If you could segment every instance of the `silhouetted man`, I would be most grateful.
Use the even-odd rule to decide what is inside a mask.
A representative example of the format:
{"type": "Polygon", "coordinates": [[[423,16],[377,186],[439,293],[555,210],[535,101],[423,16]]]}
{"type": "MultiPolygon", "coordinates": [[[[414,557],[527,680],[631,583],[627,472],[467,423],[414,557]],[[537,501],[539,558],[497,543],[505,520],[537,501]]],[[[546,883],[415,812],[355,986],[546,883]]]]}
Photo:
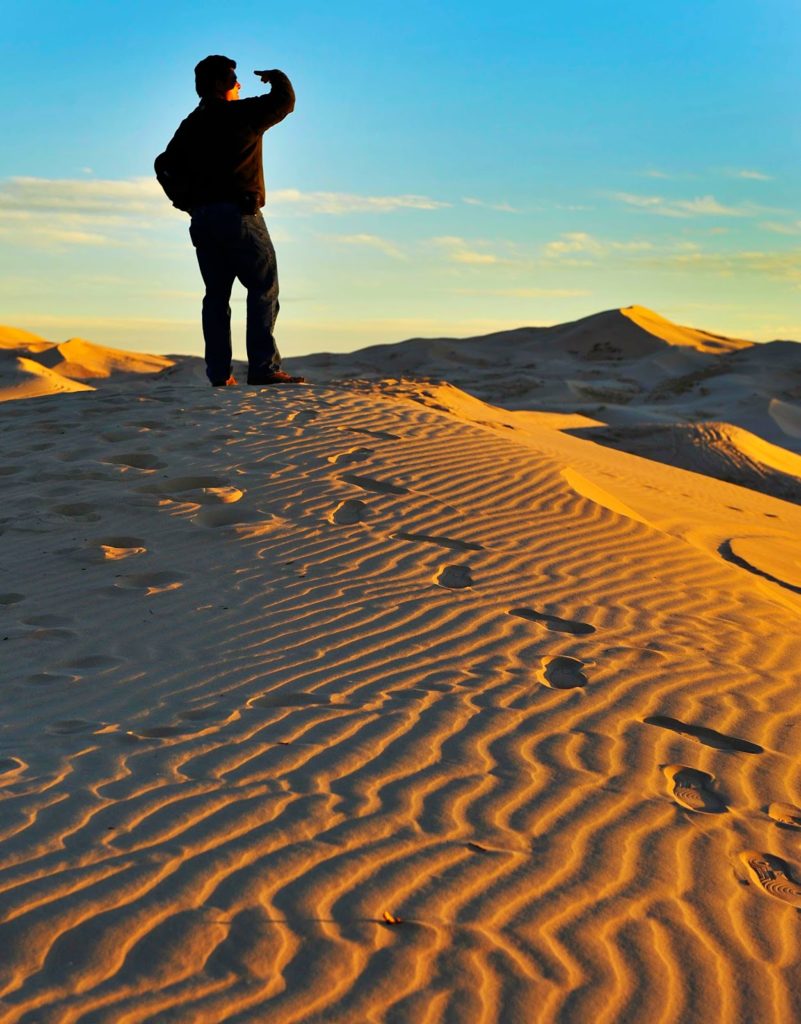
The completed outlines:
{"type": "Polygon", "coordinates": [[[295,93],[287,76],[277,69],[253,72],[265,83],[271,84],[271,93],[239,101],[240,84],[235,71],[236,61],[216,54],[203,59],[195,68],[196,89],[201,101],[177,129],[165,152],[155,160],[156,177],[175,206],[191,214],[190,234],[206,289],[202,311],[207,376],[213,386],[233,385],[229,295],[236,277],[247,288],[247,328],[248,384],[297,383],[303,381],[282,371],[273,331],[279,309],[277,268],[274,248],[261,212],[265,199],[262,159],[262,136],[266,130],[283,120],[295,107],[295,93]]]}

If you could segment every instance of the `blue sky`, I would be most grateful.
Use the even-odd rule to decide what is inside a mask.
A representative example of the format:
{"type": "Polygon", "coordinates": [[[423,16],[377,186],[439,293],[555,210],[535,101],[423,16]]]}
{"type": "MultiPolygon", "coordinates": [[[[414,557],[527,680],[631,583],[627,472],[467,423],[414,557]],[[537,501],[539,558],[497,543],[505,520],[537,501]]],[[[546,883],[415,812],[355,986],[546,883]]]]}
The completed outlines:
{"type": "MultiPolygon", "coordinates": [[[[285,355],[342,350],[419,335],[468,335],[527,324],[558,323],[607,308],[639,302],[681,322],[753,338],[801,337],[801,128],[799,124],[801,10],[796,0],[676,0],[671,3],[579,0],[548,4],[305,3],[301,5],[122,2],[32,2],[5,10],[1,51],[7,87],[0,125],[0,321],[59,340],[76,334],[101,343],[162,352],[200,352],[200,281],[187,235],[187,218],[172,209],[152,179],[152,161],[195,102],[192,68],[208,52],[236,58],[245,96],[260,91],[253,68],[280,67],[291,76],[298,95],[297,112],[265,136],[266,216],[278,250],[282,290],[279,342],[285,355]]],[[[240,349],[244,302],[239,288],[233,304],[240,349]]]]}

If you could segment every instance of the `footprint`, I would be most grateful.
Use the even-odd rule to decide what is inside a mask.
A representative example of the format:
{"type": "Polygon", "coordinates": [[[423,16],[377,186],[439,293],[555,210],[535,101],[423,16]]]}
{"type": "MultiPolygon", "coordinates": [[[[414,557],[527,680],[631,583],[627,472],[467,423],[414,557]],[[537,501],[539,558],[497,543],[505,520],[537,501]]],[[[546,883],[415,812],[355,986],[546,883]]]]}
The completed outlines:
{"type": "Polygon", "coordinates": [[[229,505],[206,506],[191,518],[193,523],[212,529],[251,523],[263,518],[262,514],[239,506],[232,507],[229,505]]]}
{"type": "Polygon", "coordinates": [[[60,627],[34,627],[33,631],[25,636],[26,638],[39,641],[48,640],[69,640],[75,638],[78,634],[71,630],[60,627]]]}
{"type": "Polygon", "coordinates": [[[789,803],[779,802],[769,804],[768,811],[769,816],[779,825],[786,828],[801,829],[801,808],[789,803]]]}
{"type": "Polygon", "coordinates": [[[121,536],[109,536],[89,541],[87,545],[95,551],[99,559],[103,561],[110,560],[119,560],[147,553],[147,548],[143,539],[137,537],[121,536]]]}
{"type": "Polygon", "coordinates": [[[193,494],[193,499],[201,504],[233,504],[241,500],[244,496],[245,492],[236,487],[228,485],[223,487],[205,488],[194,496],[193,494]]]}
{"type": "Polygon", "coordinates": [[[88,503],[71,503],[54,506],[51,511],[62,516],[84,522],[90,523],[99,521],[102,517],[96,512],[96,507],[88,503]]]}
{"type": "Polygon", "coordinates": [[[408,489],[388,482],[377,480],[371,477],[352,474],[344,474],[340,478],[365,490],[379,493],[400,495],[408,493],[408,489]]]}
{"type": "Polygon", "coordinates": [[[19,620],[25,625],[44,627],[66,627],[71,625],[73,620],[69,617],[52,614],[43,614],[39,615],[35,615],[19,620]]]}
{"type": "Polygon", "coordinates": [[[444,565],[436,579],[436,583],[445,588],[452,589],[462,589],[472,587],[474,584],[469,566],[455,565],[444,565]]]}
{"type": "Polygon", "coordinates": [[[120,575],[115,581],[114,586],[120,589],[135,590],[145,590],[146,597],[179,589],[183,586],[181,580],[185,578],[182,574],[173,573],[165,571],[138,574],[120,575]]]}
{"type": "Polygon", "coordinates": [[[714,782],[714,777],[704,772],[678,764],[663,766],[663,771],[671,786],[671,794],[679,805],[691,811],[707,813],[721,813],[727,810],[725,803],[710,789],[710,784],[714,782]]]}
{"type": "Polygon", "coordinates": [[[643,719],[644,723],[657,726],[684,735],[690,736],[711,747],[722,750],[756,754],[764,753],[764,749],[757,744],[735,737],[728,736],[710,728],[684,723],[668,716],[654,715],[643,719]]]}
{"type": "Polygon", "coordinates": [[[11,592],[0,593],[0,605],[9,606],[19,603],[25,600],[25,595],[11,592]]]}
{"type": "Polygon", "coordinates": [[[369,510],[367,505],[359,499],[347,499],[339,504],[329,516],[329,521],[336,524],[343,525],[350,525],[362,522],[370,515],[369,510]]]}
{"type": "Polygon", "coordinates": [[[206,505],[233,504],[241,500],[244,496],[245,492],[233,486],[206,487],[183,493],[177,500],[183,501],[188,500],[195,504],[206,505]]]}
{"type": "Polygon", "coordinates": [[[206,476],[188,476],[171,478],[148,484],[138,489],[141,493],[156,494],[168,496],[189,491],[200,491],[211,490],[229,487],[230,481],[222,477],[205,475],[206,476]]]}
{"type": "Polygon", "coordinates": [[[120,659],[111,656],[103,655],[87,655],[70,661],[61,663],[61,667],[71,669],[110,668],[120,664],[120,659]]]}
{"type": "Polygon", "coordinates": [[[463,541],[442,536],[411,533],[405,532],[398,532],[392,537],[400,539],[411,541],[431,544],[455,550],[476,551],[484,550],[483,545],[476,543],[463,541]]]}
{"type": "Polygon", "coordinates": [[[146,470],[154,470],[164,468],[166,464],[153,454],[145,452],[132,452],[123,454],[110,456],[103,460],[106,463],[132,468],[146,470]]]}
{"type": "Polygon", "coordinates": [[[54,722],[48,727],[46,731],[51,734],[60,735],[66,735],[87,732],[96,732],[103,728],[104,723],[95,723],[80,719],[72,719],[54,722]]]}
{"type": "Polygon", "coordinates": [[[244,496],[245,492],[222,478],[212,477],[185,477],[156,483],[139,488],[140,493],[156,494],[177,502],[190,502],[194,504],[207,505],[233,504],[240,501],[244,496]]]}
{"type": "MultiPolygon", "coordinates": [[[[105,481],[103,482],[113,481],[114,477],[110,475],[110,471],[82,468],[74,468],[69,475],[69,480],[73,483],[76,481],[105,481]]],[[[57,479],[54,475],[51,479],[57,479]]],[[[74,491],[74,486],[70,489],[74,491]]]]}
{"type": "Polygon", "coordinates": [[[320,415],[316,410],[301,410],[292,413],[287,417],[287,422],[307,422],[316,418],[320,415]]]}
{"type": "Polygon", "coordinates": [[[574,635],[587,635],[595,632],[595,627],[586,623],[564,619],[528,608],[523,607],[510,609],[509,614],[545,625],[549,631],[567,633],[574,635]]]}
{"type": "Polygon", "coordinates": [[[582,670],[586,665],[581,660],[566,656],[555,656],[542,659],[542,668],[538,676],[541,682],[552,688],[563,689],[581,688],[587,685],[588,681],[582,670]]]}
{"type": "Polygon", "coordinates": [[[47,672],[30,674],[26,679],[26,684],[35,686],[46,685],[52,685],[57,683],[70,684],[77,681],[76,677],[63,675],[47,672]]]}
{"type": "Polygon", "coordinates": [[[796,907],[801,908],[801,887],[789,877],[786,863],[777,857],[754,850],[745,850],[740,855],[740,859],[745,866],[751,879],[764,891],[775,898],[796,907]]]}
{"type": "Polygon", "coordinates": [[[345,452],[329,457],[327,461],[333,464],[346,464],[363,461],[374,454],[373,450],[368,448],[358,447],[345,452]]]}
{"type": "Polygon", "coordinates": [[[28,766],[20,759],[16,757],[6,757],[4,758],[0,758],[0,775],[3,775],[19,771],[28,766]]]}

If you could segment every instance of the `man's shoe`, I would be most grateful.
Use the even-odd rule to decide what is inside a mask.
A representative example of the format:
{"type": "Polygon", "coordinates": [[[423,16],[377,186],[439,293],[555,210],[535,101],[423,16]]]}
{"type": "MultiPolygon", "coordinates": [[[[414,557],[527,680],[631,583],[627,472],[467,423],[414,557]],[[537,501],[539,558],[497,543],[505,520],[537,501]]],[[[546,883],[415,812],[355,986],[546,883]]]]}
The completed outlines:
{"type": "Polygon", "coordinates": [[[253,374],[248,374],[247,383],[251,385],[264,386],[276,384],[298,384],[305,383],[305,378],[301,376],[293,376],[281,370],[276,370],[265,373],[253,374]]]}
{"type": "Polygon", "coordinates": [[[211,383],[213,387],[232,386],[238,385],[235,378],[232,373],[227,380],[216,381],[212,381],[211,383]]]}

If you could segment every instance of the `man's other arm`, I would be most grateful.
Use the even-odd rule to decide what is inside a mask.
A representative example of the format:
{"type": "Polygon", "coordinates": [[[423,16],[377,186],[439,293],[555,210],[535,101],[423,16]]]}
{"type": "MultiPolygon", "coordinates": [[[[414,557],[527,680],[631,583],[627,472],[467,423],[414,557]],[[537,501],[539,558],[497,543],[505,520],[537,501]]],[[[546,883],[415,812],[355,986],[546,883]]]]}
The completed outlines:
{"type": "Polygon", "coordinates": [[[295,93],[289,78],[280,70],[275,69],[254,72],[263,82],[271,85],[271,93],[242,102],[253,105],[256,113],[254,126],[264,130],[278,123],[294,110],[295,104],[295,93]]]}
{"type": "Polygon", "coordinates": [[[180,126],[162,154],[156,158],[154,166],[156,177],[173,205],[182,210],[189,211],[192,205],[191,188],[191,162],[187,140],[186,119],[180,126]]]}

